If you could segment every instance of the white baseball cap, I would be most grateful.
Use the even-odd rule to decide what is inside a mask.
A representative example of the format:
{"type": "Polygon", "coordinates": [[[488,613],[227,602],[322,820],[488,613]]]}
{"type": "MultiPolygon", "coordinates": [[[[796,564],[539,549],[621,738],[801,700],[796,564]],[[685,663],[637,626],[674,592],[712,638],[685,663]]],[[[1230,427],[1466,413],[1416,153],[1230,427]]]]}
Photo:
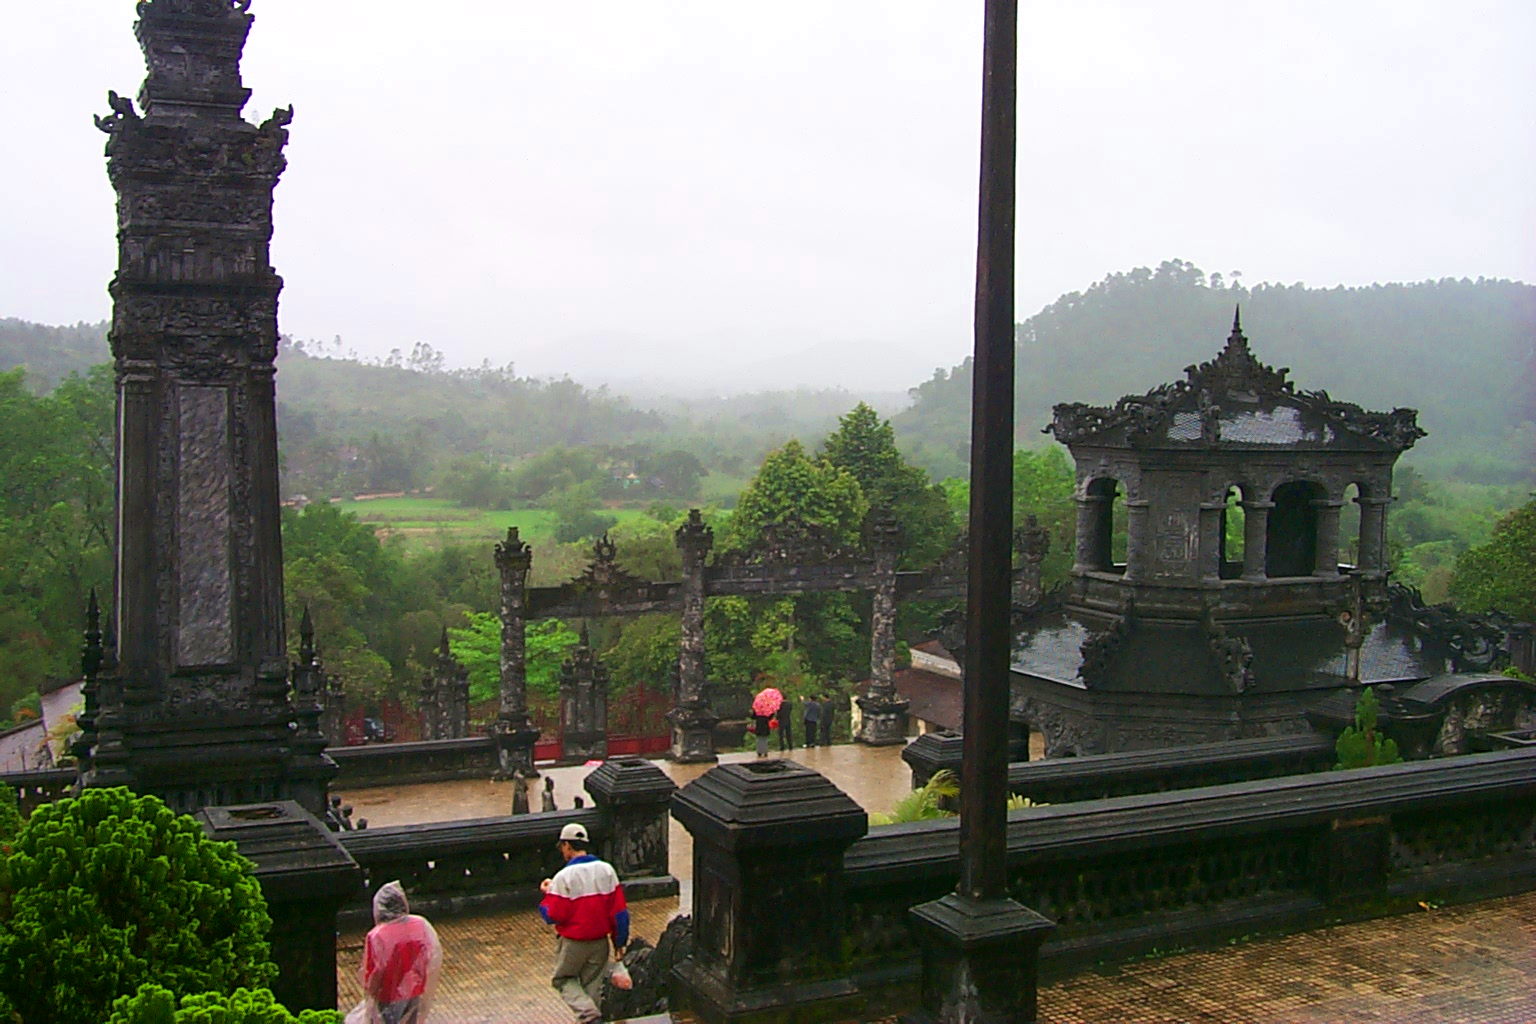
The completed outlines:
{"type": "Polygon", "coordinates": [[[570,823],[563,827],[559,836],[561,842],[569,841],[590,842],[587,828],[581,823],[570,823]]]}

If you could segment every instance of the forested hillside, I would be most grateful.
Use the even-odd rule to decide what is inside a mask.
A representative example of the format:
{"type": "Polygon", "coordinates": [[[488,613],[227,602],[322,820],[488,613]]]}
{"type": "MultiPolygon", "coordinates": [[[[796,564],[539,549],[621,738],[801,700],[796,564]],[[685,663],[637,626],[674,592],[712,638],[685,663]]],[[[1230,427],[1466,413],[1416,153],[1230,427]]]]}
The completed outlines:
{"type": "Polygon", "coordinates": [[[36,393],[46,392],[71,372],[83,372],[93,365],[105,362],[110,358],[106,340],[107,322],[80,323],[70,326],[50,326],[12,318],[0,318],[0,371],[24,367],[27,386],[36,393]]]}
{"type": "MultiPolygon", "coordinates": [[[[1536,465],[1536,286],[1505,281],[1461,280],[1324,289],[1268,284],[1247,287],[1177,260],[1112,275],[1082,292],[1071,292],[1017,326],[1017,422],[1021,444],[1035,445],[1057,402],[1081,401],[1104,404],[1183,376],[1183,367],[1211,358],[1224,344],[1235,304],[1241,304],[1244,327],[1254,353],[1267,364],[1290,367],[1296,385],[1374,408],[1415,407],[1428,434],[1407,460],[1434,475],[1484,483],[1529,483],[1536,465]]],[[[970,365],[968,361],[913,389],[914,406],[893,421],[905,448],[917,463],[941,477],[962,472],[969,429],[970,365]]]]}

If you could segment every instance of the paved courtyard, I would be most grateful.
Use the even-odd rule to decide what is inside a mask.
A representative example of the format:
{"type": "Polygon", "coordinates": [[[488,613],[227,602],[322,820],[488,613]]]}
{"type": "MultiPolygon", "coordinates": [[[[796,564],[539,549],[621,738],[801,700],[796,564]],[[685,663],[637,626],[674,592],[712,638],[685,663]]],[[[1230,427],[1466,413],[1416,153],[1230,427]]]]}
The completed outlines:
{"type": "MultiPolygon", "coordinates": [[[[1222,949],[1143,960],[1101,973],[1088,971],[1044,988],[1040,996],[1040,1024],[1517,1024],[1536,1023],[1536,899],[1532,894],[1328,929],[1222,949]]],[[[436,921],[445,950],[444,975],[433,1019],[440,1024],[559,1024],[570,1017],[548,984],[554,938],[532,910],[436,921]]],[[[340,1004],[347,1009],[361,997],[356,975],[362,932],[343,934],[339,949],[340,1004]]],[[[632,907],[635,934],[654,941],[677,907],[671,900],[639,902],[632,907]]]]}
{"type": "MultiPolygon", "coordinates": [[[[1102,971],[1086,971],[1041,990],[1041,1024],[1536,1024],[1536,892],[1202,952],[1142,960],[1102,971]]],[[[570,1018],[548,983],[553,935],[532,909],[435,921],[445,948],[445,971],[433,1020],[439,1024],[558,1024],[570,1018]]],[[[505,814],[510,805],[510,784],[475,781],[357,791],[345,795],[358,815],[380,825],[505,814]]],[[[909,789],[909,775],[897,749],[844,745],[796,752],[794,758],[822,772],[869,810],[886,810],[909,789]]],[[[360,998],[357,976],[362,930],[339,937],[340,1006],[347,1009],[360,998]]],[[[680,905],[671,899],[633,904],[634,933],[654,942],[680,905]]],[[[673,823],[671,863],[683,886],[682,906],[691,899],[688,835],[673,823]]],[[[588,768],[554,768],[558,804],[568,808],[588,768]]],[[[681,786],[708,768],[658,762],[681,786]]],[[[750,759],[751,755],[731,754],[725,760],[750,759]]]]}

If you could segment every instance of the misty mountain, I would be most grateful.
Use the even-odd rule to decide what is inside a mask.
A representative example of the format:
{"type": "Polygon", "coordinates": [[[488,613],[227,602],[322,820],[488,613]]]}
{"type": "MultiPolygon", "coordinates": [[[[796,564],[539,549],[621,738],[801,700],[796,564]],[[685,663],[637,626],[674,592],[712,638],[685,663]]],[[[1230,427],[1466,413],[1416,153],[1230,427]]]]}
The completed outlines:
{"type": "MultiPolygon", "coordinates": [[[[1110,275],[1082,292],[1071,292],[1016,327],[1016,425],[1021,445],[1039,445],[1054,403],[1079,401],[1104,405],[1184,376],[1184,367],[1210,359],[1224,346],[1238,304],[1252,352],[1265,364],[1288,367],[1298,389],[1329,391],[1333,397],[1373,409],[1416,408],[1427,437],[1409,454],[1412,462],[1438,472],[1481,482],[1515,483],[1536,479],[1536,286],[1501,280],[1453,280],[1326,289],[1270,284],[1244,288],[1179,260],[1110,275]]],[[[919,463],[938,476],[963,473],[969,434],[970,359],[914,388],[912,407],[894,419],[899,438],[919,463]]]]}

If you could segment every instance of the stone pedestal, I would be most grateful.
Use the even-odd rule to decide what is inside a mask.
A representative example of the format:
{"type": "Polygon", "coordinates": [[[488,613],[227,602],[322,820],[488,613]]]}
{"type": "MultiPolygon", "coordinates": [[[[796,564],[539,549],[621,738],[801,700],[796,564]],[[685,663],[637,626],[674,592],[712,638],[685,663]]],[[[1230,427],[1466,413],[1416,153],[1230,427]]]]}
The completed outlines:
{"type": "Polygon", "coordinates": [[[963,735],[952,730],[938,730],[916,738],[902,751],[901,756],[911,769],[912,789],[922,788],[939,770],[951,770],[958,778],[963,760],[963,735]]]}
{"type": "Polygon", "coordinates": [[[683,703],[669,711],[666,716],[672,726],[672,742],[669,757],[680,763],[713,763],[719,760],[715,752],[713,730],[720,720],[705,699],[683,703]]]}
{"type": "Polygon", "coordinates": [[[234,842],[241,854],[252,861],[273,923],[269,936],[273,959],[281,972],[272,987],[277,1000],[296,1014],[303,1009],[333,1009],[337,1006],[336,914],[343,903],[355,897],[362,882],[362,870],[326,827],[292,800],[269,803],[205,808],[196,814],[208,834],[217,840],[234,842]]]}
{"type": "Polygon", "coordinates": [[[923,1008],[904,1018],[904,1024],[1034,1024],[1036,1019],[1038,951],[1041,943],[1055,924],[1011,899],[980,900],[952,894],[911,909],[923,952],[923,1008]]]}
{"type": "Polygon", "coordinates": [[[873,746],[895,745],[905,743],[907,738],[909,701],[893,695],[873,694],[856,698],[862,714],[860,731],[857,737],[858,742],[873,746]]]}
{"type": "Polygon", "coordinates": [[[787,759],[717,766],[672,797],[672,813],[694,838],[694,954],[674,971],[675,1004],[706,1024],[794,1020],[800,1024],[853,1019],[859,1011],[857,988],[843,971],[843,936],[846,913],[843,889],[843,855],[848,846],[868,831],[865,811],[818,773],[787,759]]]}
{"type": "Polygon", "coordinates": [[[584,785],[598,810],[604,814],[607,822],[599,852],[601,857],[614,866],[632,898],[642,887],[648,897],[676,895],[678,882],[669,871],[669,804],[677,786],[661,769],[648,760],[638,757],[620,757],[606,761],[586,777],[584,785]]]}
{"type": "Polygon", "coordinates": [[[502,780],[514,778],[535,778],[540,775],[534,764],[534,749],[541,731],[531,724],[525,714],[519,719],[499,718],[492,726],[492,737],[496,745],[498,765],[495,777],[502,780]]]}

